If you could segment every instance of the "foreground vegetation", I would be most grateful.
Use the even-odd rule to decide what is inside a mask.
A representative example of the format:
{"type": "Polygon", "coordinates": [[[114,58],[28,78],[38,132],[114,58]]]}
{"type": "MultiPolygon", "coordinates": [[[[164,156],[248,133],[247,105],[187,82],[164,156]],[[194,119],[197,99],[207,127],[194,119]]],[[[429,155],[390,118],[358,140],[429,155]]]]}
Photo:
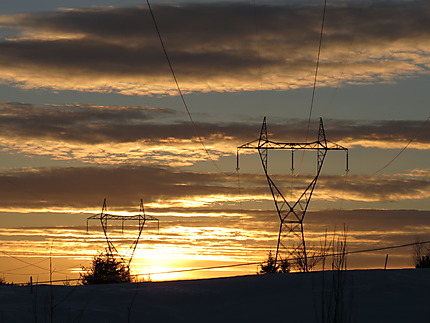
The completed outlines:
{"type": "Polygon", "coordinates": [[[128,283],[132,281],[130,273],[130,268],[125,264],[121,261],[116,259],[112,254],[107,251],[95,256],[90,267],[82,267],[85,272],[80,274],[81,278],[81,283],[84,285],[102,284],[119,283],[128,283]]]}

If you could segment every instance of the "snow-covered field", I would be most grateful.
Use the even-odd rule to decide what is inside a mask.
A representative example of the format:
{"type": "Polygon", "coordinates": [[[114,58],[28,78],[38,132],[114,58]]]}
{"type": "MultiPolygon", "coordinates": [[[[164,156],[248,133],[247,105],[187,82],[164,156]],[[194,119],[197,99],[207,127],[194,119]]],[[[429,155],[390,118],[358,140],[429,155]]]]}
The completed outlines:
{"type": "Polygon", "coordinates": [[[342,291],[342,288],[334,288],[332,283],[333,273],[329,271],[324,273],[319,272],[246,276],[198,280],[90,286],[51,286],[45,285],[31,286],[0,286],[0,322],[198,322],[329,322],[322,317],[334,313],[336,303],[343,319],[338,322],[430,322],[428,307],[430,303],[430,269],[403,269],[401,270],[363,270],[347,271],[342,296],[340,301],[335,301],[328,296],[335,291],[342,291]]]}

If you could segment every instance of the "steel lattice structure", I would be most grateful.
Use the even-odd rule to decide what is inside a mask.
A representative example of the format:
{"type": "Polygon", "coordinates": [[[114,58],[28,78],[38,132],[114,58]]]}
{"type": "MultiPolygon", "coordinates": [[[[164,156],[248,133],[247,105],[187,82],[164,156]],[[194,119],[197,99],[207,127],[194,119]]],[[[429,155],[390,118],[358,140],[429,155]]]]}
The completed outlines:
{"type": "Polygon", "coordinates": [[[133,215],[123,215],[107,214],[107,208],[106,199],[105,197],[103,204],[101,213],[96,214],[91,216],[87,218],[87,233],[88,231],[89,220],[99,220],[101,224],[107,244],[108,249],[110,254],[118,256],[121,260],[123,264],[125,264],[129,267],[140,239],[144,227],[147,221],[157,221],[157,226],[159,222],[158,219],[145,213],[143,201],[141,198],[140,203],[140,209],[139,214],[133,215]],[[138,223],[137,236],[130,246],[131,254],[129,256],[127,262],[124,258],[119,252],[108,235],[108,221],[112,220],[117,221],[122,221],[122,233],[124,229],[124,225],[125,221],[137,221],[138,223]]]}
{"type": "MultiPolygon", "coordinates": [[[[346,171],[348,171],[348,149],[342,146],[327,140],[325,134],[322,118],[320,120],[318,135],[318,139],[312,142],[298,143],[276,142],[268,139],[266,123],[266,118],[264,118],[259,138],[253,141],[243,144],[237,148],[237,167],[239,170],[239,151],[242,149],[254,149],[258,150],[263,168],[274,202],[280,222],[275,260],[277,264],[281,252],[280,249],[283,248],[288,256],[293,256],[300,252],[300,260],[303,261],[302,266],[303,270],[308,271],[308,263],[306,246],[303,223],[310,201],[321,171],[326,154],[330,150],[341,150],[346,152],[346,171]],[[299,150],[309,150],[317,152],[317,161],[316,174],[300,196],[295,202],[288,202],[280,189],[271,177],[268,170],[268,150],[289,150],[293,152],[299,150]]],[[[292,171],[294,167],[294,163],[292,158],[292,171]]]]}

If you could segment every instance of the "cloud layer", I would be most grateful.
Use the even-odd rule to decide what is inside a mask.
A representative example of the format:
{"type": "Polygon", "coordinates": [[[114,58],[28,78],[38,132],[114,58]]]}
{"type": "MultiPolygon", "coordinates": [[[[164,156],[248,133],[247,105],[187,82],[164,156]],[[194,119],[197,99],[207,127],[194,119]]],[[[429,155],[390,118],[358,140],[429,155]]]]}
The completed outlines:
{"type": "MultiPolygon", "coordinates": [[[[173,166],[186,166],[209,159],[198,138],[202,138],[213,159],[218,159],[223,156],[232,156],[236,154],[236,147],[257,138],[262,124],[249,122],[212,123],[206,122],[197,124],[197,132],[190,122],[175,121],[176,112],[166,109],[143,107],[94,106],[84,105],[50,105],[36,106],[31,104],[11,102],[1,102],[0,107],[0,119],[2,150],[32,155],[45,155],[57,160],[77,160],[88,163],[103,164],[161,164],[173,166]]],[[[411,149],[430,149],[430,125],[421,121],[375,121],[325,120],[326,138],[350,148],[357,147],[402,148],[412,139],[411,149]]],[[[305,141],[303,137],[307,122],[298,120],[289,120],[284,124],[278,121],[272,124],[269,119],[267,126],[271,139],[276,141],[295,142],[305,141]]],[[[310,127],[316,131],[310,133],[308,141],[316,140],[318,124],[314,123],[310,127]]]]}
{"type": "MultiPolygon", "coordinates": [[[[186,172],[167,167],[143,166],[137,167],[123,166],[121,167],[78,167],[26,169],[0,173],[0,193],[2,197],[0,207],[4,210],[75,210],[75,211],[98,208],[105,197],[109,199],[109,203],[123,208],[129,205],[135,205],[142,198],[160,213],[180,213],[184,215],[193,213],[210,214],[238,214],[241,201],[257,202],[257,210],[272,209],[272,199],[263,175],[241,174],[240,190],[236,178],[217,173],[186,172]]],[[[346,182],[344,176],[321,176],[313,201],[330,201],[342,199],[351,201],[368,202],[394,201],[412,199],[424,199],[430,197],[430,183],[427,171],[383,177],[349,176],[346,182]]],[[[301,176],[294,179],[294,198],[290,198],[290,176],[284,176],[276,179],[277,186],[286,190],[285,195],[287,199],[295,201],[310,181],[310,176],[301,176]]]]}
{"type": "MultiPolygon", "coordinates": [[[[244,3],[223,3],[154,5],[154,13],[173,66],[184,91],[230,91],[297,88],[311,86],[315,68],[322,14],[322,5],[304,3],[285,5],[252,5],[244,3]]],[[[176,89],[147,6],[133,8],[71,9],[48,13],[8,15],[0,17],[0,27],[16,31],[19,35],[0,41],[0,71],[4,82],[26,88],[50,88],[60,90],[70,89],[86,91],[117,91],[125,94],[176,93],[176,89]]],[[[429,2],[417,0],[399,3],[385,1],[333,3],[328,6],[322,51],[319,78],[319,85],[337,85],[341,83],[379,82],[429,72],[430,35],[429,2]]]]}

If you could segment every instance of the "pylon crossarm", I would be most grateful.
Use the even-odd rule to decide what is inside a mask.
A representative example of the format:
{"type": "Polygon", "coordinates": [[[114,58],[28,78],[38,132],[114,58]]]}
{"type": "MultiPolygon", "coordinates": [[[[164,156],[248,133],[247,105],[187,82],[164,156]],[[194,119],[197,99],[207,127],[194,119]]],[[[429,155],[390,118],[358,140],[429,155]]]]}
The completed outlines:
{"type": "Polygon", "coordinates": [[[325,142],[318,141],[303,143],[276,142],[270,140],[266,140],[262,142],[258,139],[242,145],[237,148],[238,150],[245,149],[269,149],[274,150],[278,149],[289,150],[315,150],[319,149],[332,150],[348,150],[342,146],[335,143],[329,141],[325,142]]]}
{"type": "Polygon", "coordinates": [[[268,135],[266,123],[266,119],[264,117],[259,138],[237,147],[237,170],[239,170],[239,153],[241,149],[257,149],[259,153],[264,171],[274,202],[278,216],[280,220],[276,253],[275,258],[275,264],[280,253],[280,248],[284,248],[284,252],[288,252],[292,255],[298,251],[302,255],[300,268],[304,271],[308,271],[306,243],[305,239],[303,222],[319,176],[321,172],[326,155],[329,150],[346,151],[346,171],[348,171],[348,149],[340,145],[327,140],[325,132],[322,118],[320,118],[320,122],[317,140],[310,142],[276,142],[268,139],[268,135]],[[294,172],[294,152],[297,150],[310,150],[316,152],[316,175],[308,185],[295,203],[288,203],[281,191],[271,178],[268,169],[268,160],[269,150],[289,150],[292,152],[291,165],[291,171],[294,172]],[[298,239],[298,244],[292,244],[293,250],[284,243],[282,239],[286,239],[291,243],[291,238],[298,239]]]}
{"type": "Polygon", "coordinates": [[[106,241],[108,250],[111,255],[116,254],[121,260],[125,264],[129,267],[140,239],[143,229],[145,225],[146,221],[156,221],[159,223],[158,219],[152,216],[145,214],[143,203],[143,200],[141,200],[140,207],[140,214],[132,215],[128,215],[110,214],[106,213],[107,209],[106,202],[105,198],[102,209],[102,212],[91,216],[87,218],[87,233],[88,231],[88,222],[91,220],[99,220],[101,224],[106,241]],[[128,261],[125,261],[116,248],[112,241],[109,237],[107,232],[108,230],[108,221],[122,221],[122,232],[124,229],[124,221],[137,221],[138,223],[137,237],[132,241],[130,248],[131,253],[128,257],[128,261]]]}
{"type": "Polygon", "coordinates": [[[102,213],[98,214],[96,214],[91,216],[87,218],[87,220],[98,219],[102,216],[102,213]]]}
{"type": "Polygon", "coordinates": [[[159,221],[159,219],[154,217],[155,216],[148,215],[146,215],[144,216],[146,220],[151,221],[159,221]]]}
{"type": "Polygon", "coordinates": [[[327,140],[327,146],[329,149],[330,150],[343,150],[348,151],[348,148],[346,148],[338,144],[331,141],[327,140]]]}
{"type": "Polygon", "coordinates": [[[139,214],[140,215],[123,215],[107,214],[103,214],[103,216],[102,217],[109,220],[118,220],[122,221],[131,220],[145,220],[145,217],[139,214]]]}

